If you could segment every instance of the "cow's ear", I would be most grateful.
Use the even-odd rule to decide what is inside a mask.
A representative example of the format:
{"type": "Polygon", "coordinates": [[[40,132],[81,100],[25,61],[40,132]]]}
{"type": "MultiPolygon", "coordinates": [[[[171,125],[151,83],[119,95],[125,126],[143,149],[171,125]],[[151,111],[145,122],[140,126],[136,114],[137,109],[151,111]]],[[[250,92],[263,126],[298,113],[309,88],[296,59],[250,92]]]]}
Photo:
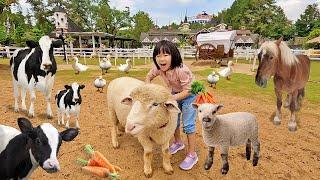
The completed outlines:
{"type": "Polygon", "coordinates": [[[85,87],[85,85],[80,85],[79,87],[80,89],[84,89],[85,87]]]}
{"type": "Polygon", "coordinates": [[[29,41],[26,41],[26,45],[31,48],[35,48],[35,47],[39,46],[39,43],[31,40],[27,40],[29,41]]]}
{"type": "Polygon", "coordinates": [[[71,89],[72,87],[68,85],[63,86],[66,88],[64,89],[71,89]]]}
{"type": "Polygon", "coordinates": [[[70,128],[68,129],[63,131],[59,133],[62,139],[63,140],[69,142],[67,141],[71,141],[78,135],[79,131],[78,129],[70,128]]]}
{"type": "Polygon", "coordinates": [[[62,40],[54,40],[56,41],[52,41],[52,46],[55,48],[60,48],[63,44],[62,40]]]}
{"type": "Polygon", "coordinates": [[[18,121],[18,125],[22,133],[28,133],[32,131],[33,129],[33,127],[31,123],[28,119],[24,118],[18,118],[17,123],[18,121]]]}

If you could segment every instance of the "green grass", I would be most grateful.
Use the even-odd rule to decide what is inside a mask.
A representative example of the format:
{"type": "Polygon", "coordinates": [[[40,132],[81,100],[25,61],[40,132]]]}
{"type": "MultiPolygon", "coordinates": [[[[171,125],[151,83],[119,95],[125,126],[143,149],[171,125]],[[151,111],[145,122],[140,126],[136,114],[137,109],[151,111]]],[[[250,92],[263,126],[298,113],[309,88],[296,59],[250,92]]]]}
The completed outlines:
{"type": "MultiPolygon", "coordinates": [[[[267,88],[264,89],[259,87],[255,84],[255,75],[248,75],[244,74],[234,73],[230,82],[224,78],[220,78],[219,82],[218,82],[216,91],[226,93],[231,95],[245,97],[250,98],[261,99],[262,101],[266,98],[270,99],[271,98],[275,99],[274,86],[272,78],[268,82],[267,88]]],[[[320,98],[319,93],[320,87],[320,83],[308,82],[306,88],[306,100],[311,103],[311,107],[316,107],[316,105],[320,103],[320,98]]],[[[311,61],[311,69],[310,80],[316,81],[320,81],[320,62],[311,61]]],[[[199,71],[195,71],[194,74],[199,75],[201,79],[200,80],[206,81],[207,75],[211,73],[213,69],[207,69],[199,71]]]]}

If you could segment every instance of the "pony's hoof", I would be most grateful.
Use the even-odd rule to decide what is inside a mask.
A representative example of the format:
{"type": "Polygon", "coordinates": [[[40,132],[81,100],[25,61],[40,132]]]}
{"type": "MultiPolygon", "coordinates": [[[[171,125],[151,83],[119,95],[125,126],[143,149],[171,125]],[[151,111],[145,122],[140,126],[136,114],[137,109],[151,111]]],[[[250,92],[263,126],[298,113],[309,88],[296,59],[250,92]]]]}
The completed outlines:
{"type": "Polygon", "coordinates": [[[281,121],[278,116],[275,116],[273,122],[274,125],[280,125],[281,123],[281,121]]]}
{"type": "Polygon", "coordinates": [[[290,132],[294,132],[297,131],[297,127],[296,123],[289,123],[288,126],[288,128],[290,132]]]}

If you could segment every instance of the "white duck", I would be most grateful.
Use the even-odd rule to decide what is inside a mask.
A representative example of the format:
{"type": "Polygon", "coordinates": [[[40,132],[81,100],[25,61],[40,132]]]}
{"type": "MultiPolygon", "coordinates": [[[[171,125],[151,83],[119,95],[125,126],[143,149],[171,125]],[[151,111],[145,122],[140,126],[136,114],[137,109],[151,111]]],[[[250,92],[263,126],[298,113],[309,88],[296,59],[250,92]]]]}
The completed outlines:
{"type": "Polygon", "coordinates": [[[228,67],[223,69],[217,73],[221,76],[224,77],[228,78],[226,79],[228,80],[232,79],[230,78],[233,72],[233,70],[231,66],[233,65],[233,62],[231,61],[228,62],[228,67]]]}
{"type": "Polygon", "coordinates": [[[75,61],[74,64],[72,64],[73,69],[76,71],[75,74],[80,74],[78,73],[83,72],[87,70],[88,68],[89,67],[80,63],[79,62],[78,57],[73,57],[74,61],[75,61]]]}
{"type": "Polygon", "coordinates": [[[98,87],[97,92],[98,90],[101,94],[103,91],[103,89],[106,84],[106,80],[101,77],[103,76],[99,76],[96,80],[95,78],[94,85],[97,89],[98,87]],[[101,87],[102,90],[100,90],[101,87]]]}
{"type": "Polygon", "coordinates": [[[104,74],[104,70],[106,74],[108,69],[109,70],[112,66],[111,62],[110,61],[111,56],[108,54],[106,58],[104,58],[100,61],[99,65],[102,71],[102,74],[104,74]]]}
{"type": "Polygon", "coordinates": [[[215,73],[215,71],[212,72],[212,73],[208,75],[207,80],[210,85],[210,87],[216,88],[216,84],[219,80],[219,75],[215,73]],[[213,85],[215,86],[212,86],[213,85]]]}
{"type": "Polygon", "coordinates": [[[131,68],[131,61],[132,60],[128,59],[126,60],[126,64],[120,64],[120,66],[118,68],[120,71],[128,73],[128,72],[131,68]]]}

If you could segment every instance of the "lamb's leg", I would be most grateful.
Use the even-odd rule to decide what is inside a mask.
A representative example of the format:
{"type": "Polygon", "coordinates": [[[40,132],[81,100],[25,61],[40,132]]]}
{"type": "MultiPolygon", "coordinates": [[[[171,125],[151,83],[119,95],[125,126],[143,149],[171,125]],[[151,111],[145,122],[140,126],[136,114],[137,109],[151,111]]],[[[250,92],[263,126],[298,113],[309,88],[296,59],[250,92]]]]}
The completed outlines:
{"type": "Polygon", "coordinates": [[[229,170],[228,157],[228,151],[229,147],[223,146],[222,145],[221,150],[222,165],[221,172],[224,176],[225,175],[227,174],[229,170]]]}
{"type": "MultiPolygon", "coordinates": [[[[144,149],[144,173],[147,178],[153,177],[152,176],[152,169],[151,165],[152,161],[152,150],[153,148],[152,143],[148,138],[144,137],[140,137],[139,139],[138,137],[139,142],[140,142],[144,149]]],[[[169,147],[169,144],[168,145],[169,147]]]]}
{"type": "Polygon", "coordinates": [[[253,159],[253,166],[256,166],[258,163],[260,151],[260,144],[259,140],[257,140],[253,142],[253,152],[254,150],[253,159]]]}
{"type": "Polygon", "coordinates": [[[22,110],[23,112],[27,112],[26,103],[25,104],[26,92],[26,88],[21,87],[21,104],[22,110]]]}
{"type": "Polygon", "coordinates": [[[208,147],[208,153],[207,158],[204,165],[204,169],[207,170],[208,170],[212,167],[213,163],[214,149],[216,148],[212,147],[208,147]]]}
{"type": "Polygon", "coordinates": [[[18,97],[19,97],[18,86],[17,82],[14,80],[12,81],[13,83],[14,97],[15,101],[14,106],[14,110],[15,112],[19,112],[18,97]]]}
{"type": "Polygon", "coordinates": [[[59,108],[58,107],[57,113],[58,125],[61,125],[61,113],[59,108]]]}
{"type": "Polygon", "coordinates": [[[282,98],[282,94],[280,90],[275,89],[275,91],[277,98],[277,109],[276,114],[273,121],[274,125],[280,125],[281,123],[281,114],[282,98]]]}
{"type": "Polygon", "coordinates": [[[166,143],[162,145],[163,161],[163,167],[165,171],[165,173],[170,175],[173,174],[173,168],[172,168],[170,159],[171,155],[169,152],[169,141],[167,142],[166,143]]]}
{"type": "Polygon", "coordinates": [[[250,160],[251,152],[251,142],[249,138],[246,144],[246,156],[247,160],[250,160]]]}
{"type": "Polygon", "coordinates": [[[297,102],[298,90],[297,90],[292,93],[292,98],[290,103],[290,107],[291,115],[288,125],[288,129],[293,132],[297,130],[296,116],[295,112],[296,110],[297,102]]]}
{"type": "Polygon", "coordinates": [[[112,109],[110,103],[108,106],[109,116],[109,118],[112,124],[111,135],[112,140],[112,144],[114,148],[119,148],[119,144],[117,136],[118,128],[118,119],[117,119],[115,111],[112,109]]]}

